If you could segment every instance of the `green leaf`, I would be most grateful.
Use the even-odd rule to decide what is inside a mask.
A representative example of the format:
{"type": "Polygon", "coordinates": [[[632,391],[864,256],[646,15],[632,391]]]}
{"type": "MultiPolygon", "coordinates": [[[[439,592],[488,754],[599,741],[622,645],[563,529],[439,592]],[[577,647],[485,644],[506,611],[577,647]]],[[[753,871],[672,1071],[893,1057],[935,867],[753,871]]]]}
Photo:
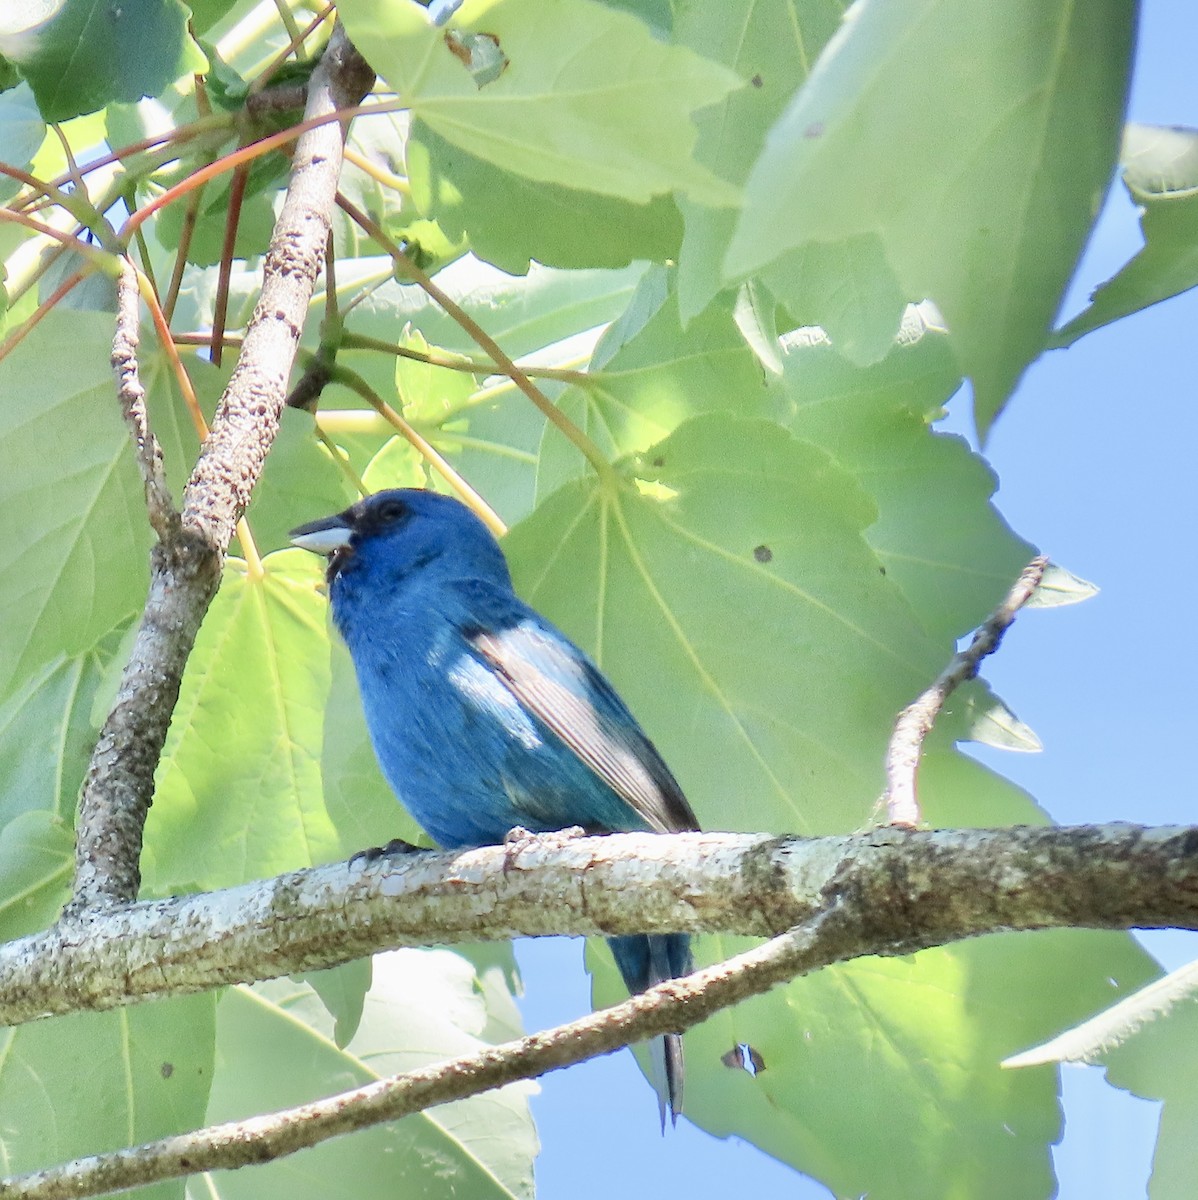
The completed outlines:
{"type": "MultiPolygon", "coordinates": [[[[977,427],[986,432],[1029,361],[1040,353],[1110,176],[1125,102],[1136,7],[1130,0],[1098,0],[1081,8],[1066,0],[1014,0],[1002,5],[978,5],[966,0],[919,0],[899,5],[863,0],[827,47],[813,74],[772,130],[746,187],[745,209],[724,263],[729,280],[765,271],[772,287],[786,305],[844,316],[837,280],[828,274],[819,294],[811,294],[812,278],[792,252],[870,238],[879,250],[865,277],[876,280],[891,272],[903,300],[933,299],[947,319],[956,355],[973,381],[977,427]]],[[[863,339],[878,317],[873,291],[859,309],[863,339]]]]}
{"type": "MultiPolygon", "coordinates": [[[[7,1115],[0,1132],[0,1156],[7,1174],[15,1174],[201,1127],[213,1073],[215,998],[210,994],[169,999],[104,1013],[85,1013],[42,1020],[5,1030],[0,1038],[0,1110],[7,1115]]],[[[165,1200],[182,1197],[184,1184],[180,1179],[138,1191],[138,1198],[165,1200]]]]}
{"type": "MultiPolygon", "coordinates": [[[[734,321],[733,297],[727,296],[682,328],[672,274],[656,268],[645,275],[637,295],[619,321],[610,326],[595,348],[587,381],[569,388],[558,405],[612,459],[647,449],[693,415],[705,412],[728,411],[744,416],[765,415],[773,410],[774,400],[765,383],[760,363],[734,321]]],[[[538,495],[547,495],[566,482],[589,472],[578,452],[556,428],[546,426],[536,475],[538,495]]]]}
{"type": "Polygon", "coordinates": [[[788,252],[761,272],[760,278],[785,305],[792,327],[817,326],[825,330],[840,353],[856,366],[868,366],[881,360],[895,343],[905,306],[902,290],[883,254],[882,244],[871,232],[832,243],[813,243],[788,252]]]}
{"type": "MultiPolygon", "coordinates": [[[[269,242],[275,220],[274,195],[278,185],[285,181],[289,164],[287,159],[276,153],[256,159],[250,169],[239,211],[232,257],[246,259],[262,255],[269,242]]],[[[220,262],[223,256],[230,202],[231,176],[226,175],[205,186],[187,249],[186,260],[195,265],[210,266],[220,262]]],[[[154,225],[155,235],[162,245],[169,250],[177,250],[187,211],[185,203],[175,203],[162,210],[154,225]]],[[[230,146],[224,152],[231,152],[234,147],[230,146]]]]}
{"type": "Polygon", "coordinates": [[[369,492],[399,487],[427,487],[427,477],[423,460],[417,450],[402,436],[392,436],[374,456],[363,472],[363,482],[369,492]]]}
{"type": "Polygon", "coordinates": [[[374,0],[346,0],[338,10],[355,45],[426,126],[474,156],[535,181],[614,196],[639,204],[676,189],[714,205],[736,203],[738,191],[695,162],[691,154],[697,136],[690,117],[696,109],[720,100],[741,82],[732,72],[683,48],[657,42],[637,18],[590,0],[476,0],[456,13],[454,29],[435,28],[419,6],[374,0]],[[476,36],[492,39],[509,64],[491,83],[475,79],[464,62],[464,41],[476,36]]]}
{"type": "MultiPolygon", "coordinates": [[[[36,107],[32,93],[27,85],[22,84],[0,94],[0,162],[22,169],[27,168],[45,138],[46,125],[36,107]]],[[[19,181],[6,176],[0,179],[0,203],[14,197],[22,186],[19,181]]]]}
{"type": "MultiPolygon", "coordinates": [[[[645,270],[643,263],[616,271],[561,271],[534,266],[526,278],[512,278],[467,256],[438,273],[434,281],[496,340],[513,359],[541,350],[614,319],[622,312],[645,270]]],[[[346,328],[357,334],[392,342],[409,322],[432,345],[473,357],[480,352],[468,334],[418,287],[391,282],[384,285],[347,317],[346,328]]],[[[394,365],[375,352],[343,350],[344,362],[364,376],[385,399],[394,387],[394,365]]],[[[345,278],[344,266],[337,277],[345,278]]]]}
{"type": "Polygon", "coordinates": [[[116,289],[114,280],[107,274],[99,271],[73,248],[61,253],[47,249],[43,255],[44,271],[38,282],[37,295],[39,304],[45,304],[67,280],[80,271],[84,276],[55,306],[60,313],[66,310],[103,313],[111,319],[116,310],[116,289]]]}
{"type": "Polygon", "coordinates": [[[522,594],[594,654],[673,767],[703,823],[723,829],[782,829],[812,834],[858,827],[869,815],[882,788],[882,761],[894,715],[938,673],[949,653],[930,639],[862,536],[876,512],[853,478],[821,451],[767,422],[711,414],[692,418],[634,461],[637,479],[611,492],[588,479],[566,486],[511,532],[504,543],[522,594]]]}
{"type": "Polygon", "coordinates": [[[806,335],[785,339],[784,385],[790,406],[785,423],[797,434],[820,447],[853,476],[877,505],[877,519],[864,534],[888,579],[902,591],[924,628],[944,639],[946,664],[954,640],[980,624],[1007,592],[1035,550],[1013,533],[991,503],[998,482],[991,468],[962,438],[937,433],[928,425],[960,384],[960,374],[947,337],[917,310],[908,312],[898,341],[882,361],[866,369],[851,364],[824,338],[806,335]]]}
{"type": "Polygon", "coordinates": [[[237,5],[238,0],[189,0],[188,5],[192,15],[192,22],[196,31],[201,34],[206,32],[237,5]]]}
{"type": "Polygon", "coordinates": [[[48,928],[56,919],[69,897],[74,863],[74,839],[71,828],[56,812],[24,811],[0,828],[0,936],[8,940],[48,928]]]}
{"type": "MultiPolygon", "coordinates": [[[[620,316],[646,270],[642,263],[619,271],[560,271],[534,266],[525,279],[514,279],[468,258],[452,265],[437,276],[437,282],[516,359],[537,350],[551,362],[561,362],[567,351],[555,355],[554,346],[620,316]]],[[[544,416],[512,384],[493,382],[466,404],[437,416],[438,426],[421,425],[422,431],[486,497],[507,522],[514,522],[532,510],[536,486],[538,454],[546,423],[544,416]]],[[[475,357],[480,352],[467,335],[417,288],[389,283],[351,313],[346,325],[355,333],[392,342],[409,321],[429,345],[475,357]]],[[[377,352],[342,351],[343,361],[364,375],[383,397],[394,393],[396,366],[377,352]]],[[[541,380],[542,388],[551,398],[560,393],[563,385],[541,380]]],[[[398,480],[380,481],[376,486],[399,486],[398,480]]]]}
{"type": "MultiPolygon", "coordinates": [[[[482,1035],[488,1024],[486,990],[478,987],[473,968],[463,957],[446,950],[407,950],[376,958],[374,984],[366,999],[361,1025],[349,1045],[340,1051],[329,1037],[329,1018],[310,990],[284,981],[260,986],[254,993],[235,988],[225,995],[218,1013],[218,1048],[222,1066],[215,1080],[207,1119],[214,1123],[300,1103],[388,1075],[485,1047],[482,1035]]],[[[367,1196],[405,1195],[462,1200],[477,1197],[531,1197],[536,1138],[526,1105],[533,1084],[516,1084],[323,1143],[301,1155],[219,1177],[219,1194],[226,1200],[242,1197],[334,1200],[367,1196]]]]}
{"type": "Polygon", "coordinates": [[[190,886],[218,888],[329,860],[341,854],[339,842],[323,802],[320,769],[323,715],[330,682],[320,560],[303,550],[284,550],[263,559],[264,577],[252,578],[241,561],[229,559],[222,587],[203,624],[188,665],[158,774],[155,801],[146,826],[145,887],[158,895],[190,886]]]}
{"type": "Polygon", "coordinates": [[[1141,207],[1142,249],[1113,277],[1094,291],[1090,306],[1064,326],[1050,340],[1053,347],[1067,347],[1089,332],[1198,285],[1198,131],[1131,124],[1125,130],[1122,157],[1124,182],[1133,201],[1141,207]]]}
{"type": "MultiPolygon", "coordinates": [[[[533,269],[526,278],[514,278],[466,259],[452,265],[435,277],[438,285],[497,340],[508,355],[517,358],[549,347],[572,336],[614,319],[622,312],[645,270],[643,263],[619,270],[558,271],[548,268],[533,269]]],[[[392,334],[409,321],[431,344],[468,355],[479,352],[471,337],[417,286],[395,284],[382,289],[350,319],[355,329],[370,334],[377,328],[392,334]]]]}
{"type": "Polygon", "coordinates": [[[50,810],[69,827],[73,820],[75,804],[96,735],[92,707],[110,666],[114,647],[106,642],[103,646],[75,657],[60,656],[28,677],[0,707],[0,825],[29,810],[50,810]]]}
{"type": "MultiPolygon", "coordinates": [[[[465,404],[478,387],[475,375],[464,371],[457,371],[398,355],[395,360],[395,390],[400,401],[405,418],[416,424],[436,425],[465,404]]],[[[405,329],[399,341],[400,347],[421,354],[435,353],[445,355],[444,348],[430,346],[419,330],[405,329]]]]}
{"type": "Polygon", "coordinates": [[[1004,1067],[1017,1068],[1054,1063],[1094,1063],[1132,1038],[1148,1024],[1164,1018],[1178,1004],[1198,998],[1198,964],[1190,962],[1151,983],[1045,1043],[1010,1057],[1003,1062],[1004,1067]]]}
{"type": "Polygon", "coordinates": [[[1150,1200],[1182,1200],[1190,1194],[1195,1171],[1198,1167],[1198,1155],[1191,1134],[1198,1117],[1198,1007],[1191,1000],[1174,1005],[1167,1013],[1141,1027],[1129,1040],[1104,1054],[1110,1084],[1125,1089],[1142,1098],[1164,1102],[1149,1188],[1150,1200]]]}
{"type": "Polygon", "coordinates": [[[122,0],[118,6],[103,0],[67,0],[50,21],[38,26],[36,36],[7,40],[6,52],[32,87],[44,119],[59,122],[101,109],[113,101],[135,102],[145,96],[156,96],[183,73],[203,73],[207,61],[187,31],[188,8],[177,0],[122,0]]]}
{"type": "MultiPolygon", "coordinates": [[[[810,72],[822,48],[836,30],[848,0],[724,0],[720,3],[682,5],[674,26],[674,41],[730,68],[749,83],[699,112],[695,122],[699,135],[695,158],[717,175],[743,187],[760,152],[768,131],[810,72]]],[[[684,323],[701,312],[724,285],[719,266],[736,226],[738,214],[734,209],[710,207],[686,196],[679,201],[686,226],[679,258],[679,305],[684,323]]]]}
{"type": "Polygon", "coordinates": [[[420,122],[415,122],[407,144],[407,163],[414,196],[420,208],[452,238],[467,236],[476,255],[513,274],[526,274],[532,261],[559,268],[619,268],[637,259],[661,261],[677,253],[683,227],[673,200],[661,196],[644,205],[575,188],[534,181],[467,153],[420,122]]]}
{"type": "Polygon", "coordinates": [[[319,997],[327,1012],[334,1020],[334,1042],[339,1049],[344,1049],[354,1037],[360,1025],[366,996],[372,985],[372,957],[350,961],[334,968],[298,974],[292,977],[296,982],[308,984],[319,997]]]}
{"type": "Polygon", "coordinates": [[[85,652],[142,607],[148,584],[149,525],[128,432],[122,423],[109,364],[112,321],[98,314],[50,312],[29,334],[18,352],[0,361],[0,394],[7,398],[0,413],[3,470],[0,478],[0,600],[0,699],[44,664],[85,652]]]}
{"type": "MultiPolygon", "coordinates": [[[[1108,972],[1125,992],[1150,973],[1149,963],[1128,937],[1058,930],[1039,938],[999,936],[902,959],[866,959],[823,971],[718,1016],[687,1040],[688,1061],[696,1066],[688,1097],[688,1116],[719,1137],[735,1133],[826,1184],[837,1195],[867,1195],[883,1200],[922,1200],[929,1195],[969,1197],[974,1200],[1053,1194],[1052,1150],[1062,1131],[1056,1072],[1003,1072],[1000,1058],[1030,1032],[1117,994],[1108,972]],[[755,1077],[720,1066],[720,1056],[739,1044],[751,1045],[765,1064],[755,1077]],[[704,1089],[698,1073],[705,1068],[713,1086],[704,1089]]],[[[704,958],[743,948],[727,939],[702,940],[704,958]]]]}
{"type": "MultiPolygon", "coordinates": [[[[930,1195],[992,1200],[1052,1194],[1051,1151],[1062,1130],[1055,1071],[1010,1072],[999,1066],[1005,1054],[1131,991],[1157,972],[1149,957],[1125,934],[1059,930],[1046,933],[992,936],[902,958],[867,958],[825,969],[716,1015],[685,1035],[688,1119],[717,1136],[737,1135],[826,1184],[836,1195],[867,1195],[884,1200],[925,1200],[930,1195]],[[756,1075],[735,1069],[738,1046],[751,1046],[760,1061],[756,1075]]],[[[955,751],[932,748],[921,769],[921,797],[933,825],[1043,823],[1045,819],[1015,787],[955,751]]],[[[591,951],[596,1006],[614,1003],[624,991],[605,947],[591,951]]],[[[747,940],[705,935],[695,942],[699,962],[716,963],[750,946],[747,940]]]]}
{"type": "Polygon", "coordinates": [[[272,445],[247,515],[259,552],[266,553],[290,546],[289,531],[303,521],[340,511],[358,498],[355,488],[315,435],[315,421],[309,413],[284,407],[277,437],[272,445]]]}

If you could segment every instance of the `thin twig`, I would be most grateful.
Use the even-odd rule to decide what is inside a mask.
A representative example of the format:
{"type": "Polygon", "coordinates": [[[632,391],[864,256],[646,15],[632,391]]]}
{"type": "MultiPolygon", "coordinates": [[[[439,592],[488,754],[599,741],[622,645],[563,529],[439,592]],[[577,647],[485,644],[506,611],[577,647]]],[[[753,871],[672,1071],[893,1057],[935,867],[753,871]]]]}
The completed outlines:
{"type": "Polygon", "coordinates": [[[713,1013],[762,992],[813,967],[827,965],[819,950],[828,944],[824,929],[836,912],[835,905],[799,927],[720,964],[655,987],[616,1006],[562,1026],[385,1079],[308,1104],[262,1116],[219,1125],[108,1154],[97,1155],[4,1181],[0,1191],[5,1200],[65,1200],[90,1196],[215,1169],[229,1169],[275,1160],[338,1135],[397,1119],[425,1109],[559,1069],[665,1032],[680,1032],[701,1022],[713,1013]]]}
{"type": "Polygon", "coordinates": [[[427,439],[370,387],[366,380],[351,369],[338,365],[331,369],[330,379],[353,390],[375,409],[445,480],[463,502],[469,506],[498,538],[504,536],[508,527],[486,501],[427,439]]]}
{"type": "Polygon", "coordinates": [[[149,426],[144,389],[140,381],[137,355],[140,324],[140,292],[136,269],[126,260],[116,283],[117,310],[111,361],[118,383],[118,396],[125,421],[129,425],[145,492],[149,522],[162,542],[177,537],[180,527],[180,515],[173,502],[166,479],[161,448],[149,426]]]}
{"type": "Polygon", "coordinates": [[[573,422],[558,409],[476,321],[425,273],[412,260],[386,233],[376,221],[340,193],[336,202],[340,208],[388,252],[399,271],[416,284],[458,324],[529,399],[534,405],[581,453],[602,480],[609,481],[615,478],[614,468],[594,442],[573,422]]]}
{"type": "MultiPolygon", "coordinates": [[[[503,369],[497,364],[430,350],[420,351],[384,340],[345,331],[342,335],[340,344],[343,349],[372,349],[432,366],[474,375],[485,376],[504,375],[503,369]]],[[[524,365],[519,368],[531,379],[542,378],[587,386],[597,383],[600,375],[572,369],[524,365]]]]}
{"type": "Polygon", "coordinates": [[[976,631],[968,648],[957,653],[929,688],[900,713],[889,743],[886,756],[887,789],[884,797],[889,823],[916,827],[921,822],[921,812],[916,789],[916,774],[924,742],[950,694],[959,686],[977,675],[982,660],[996,650],[1020,608],[1029,600],[1042,579],[1048,564],[1046,556],[1037,556],[1030,561],[1002,602],[976,631]]]}

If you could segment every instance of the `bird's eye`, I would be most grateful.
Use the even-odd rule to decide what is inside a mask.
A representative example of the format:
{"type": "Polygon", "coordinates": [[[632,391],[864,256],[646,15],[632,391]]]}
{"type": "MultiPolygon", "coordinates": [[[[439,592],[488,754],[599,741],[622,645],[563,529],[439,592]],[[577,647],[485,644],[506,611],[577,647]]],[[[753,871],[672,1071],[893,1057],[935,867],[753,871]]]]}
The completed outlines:
{"type": "Polygon", "coordinates": [[[409,508],[400,500],[388,500],[379,506],[376,511],[375,516],[378,523],[384,526],[393,525],[409,515],[409,508]]]}

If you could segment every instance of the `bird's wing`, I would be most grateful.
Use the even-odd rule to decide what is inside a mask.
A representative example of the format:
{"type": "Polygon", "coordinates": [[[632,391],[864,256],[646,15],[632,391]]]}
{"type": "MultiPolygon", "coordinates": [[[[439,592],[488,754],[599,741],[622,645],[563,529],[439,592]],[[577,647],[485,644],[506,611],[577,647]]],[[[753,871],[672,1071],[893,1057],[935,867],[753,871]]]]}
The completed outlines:
{"type": "Polygon", "coordinates": [[[699,825],[677,781],[616,692],[592,663],[561,634],[528,608],[522,617],[498,630],[476,629],[464,632],[475,650],[493,668],[518,701],[557,736],[583,762],[636,812],[650,828],[663,832],[697,829],[699,825]]]}

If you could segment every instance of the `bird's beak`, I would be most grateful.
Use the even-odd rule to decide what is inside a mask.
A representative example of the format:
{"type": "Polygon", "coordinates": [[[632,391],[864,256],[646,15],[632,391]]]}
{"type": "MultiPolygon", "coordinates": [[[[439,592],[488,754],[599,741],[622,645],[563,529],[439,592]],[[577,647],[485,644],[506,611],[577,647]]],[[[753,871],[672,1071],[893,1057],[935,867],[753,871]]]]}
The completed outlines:
{"type": "Polygon", "coordinates": [[[293,544],[308,551],[329,557],[349,549],[353,530],[347,513],[342,513],[302,525],[290,531],[289,538],[293,544]]]}

